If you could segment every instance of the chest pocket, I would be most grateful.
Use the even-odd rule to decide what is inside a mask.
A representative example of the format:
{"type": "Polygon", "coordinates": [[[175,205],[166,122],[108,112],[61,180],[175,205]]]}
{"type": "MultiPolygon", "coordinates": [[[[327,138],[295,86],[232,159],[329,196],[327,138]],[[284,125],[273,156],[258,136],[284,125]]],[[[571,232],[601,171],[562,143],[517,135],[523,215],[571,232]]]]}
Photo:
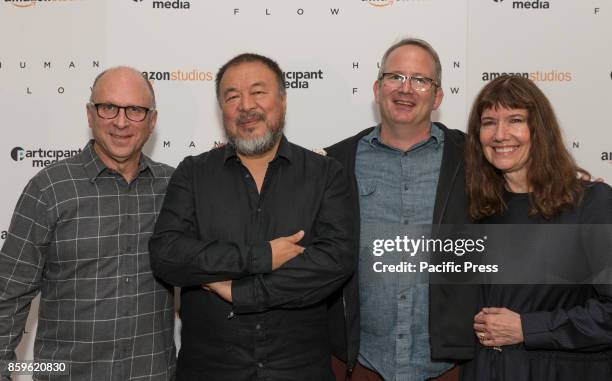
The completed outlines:
{"type": "Polygon", "coordinates": [[[368,180],[364,181],[359,181],[358,184],[358,189],[360,198],[365,197],[369,197],[373,196],[376,192],[377,185],[376,181],[372,180],[368,180]]]}

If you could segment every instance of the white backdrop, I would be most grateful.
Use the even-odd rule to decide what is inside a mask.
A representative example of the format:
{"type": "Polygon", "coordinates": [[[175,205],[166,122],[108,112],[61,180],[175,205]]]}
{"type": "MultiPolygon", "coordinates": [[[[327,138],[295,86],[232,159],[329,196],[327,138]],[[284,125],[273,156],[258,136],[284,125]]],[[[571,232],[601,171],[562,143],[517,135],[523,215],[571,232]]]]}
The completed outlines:
{"type": "MultiPolygon", "coordinates": [[[[159,112],[157,130],[144,150],[156,160],[176,165],[184,156],[204,151],[223,139],[214,92],[214,75],[221,64],[235,55],[249,50],[275,58],[286,72],[316,72],[317,77],[288,90],[287,134],[290,140],[309,148],[322,148],[377,123],[372,91],[379,59],[387,47],[405,36],[426,38],[440,53],[443,69],[443,89],[446,95],[436,119],[453,128],[464,129],[470,104],[480,88],[495,73],[529,73],[555,105],[569,147],[579,163],[595,175],[612,182],[612,131],[607,113],[612,107],[612,3],[608,0],[513,1],[509,0],[201,0],[179,1],[126,0],[3,0],[0,5],[0,112],[3,138],[0,142],[0,164],[5,175],[0,194],[0,230],[4,239],[14,205],[27,180],[40,169],[38,160],[19,156],[30,151],[76,150],[84,146],[89,136],[84,109],[95,74],[110,66],[128,64],[153,76],[159,112]]],[[[31,319],[19,355],[28,359],[36,320],[31,319]]]]}

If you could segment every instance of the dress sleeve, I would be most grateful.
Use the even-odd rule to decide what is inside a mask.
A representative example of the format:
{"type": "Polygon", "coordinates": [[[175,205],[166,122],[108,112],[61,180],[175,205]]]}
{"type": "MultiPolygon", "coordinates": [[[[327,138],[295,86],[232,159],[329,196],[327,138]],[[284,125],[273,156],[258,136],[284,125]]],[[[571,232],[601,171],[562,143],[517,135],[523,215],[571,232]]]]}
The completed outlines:
{"type": "Polygon", "coordinates": [[[579,219],[581,224],[586,224],[582,238],[586,258],[591,258],[594,273],[598,273],[596,279],[602,284],[593,284],[595,297],[587,300],[585,304],[567,309],[558,309],[551,311],[520,314],[525,342],[525,346],[529,349],[567,350],[585,352],[593,352],[612,349],[612,279],[610,271],[612,267],[612,215],[612,188],[605,184],[593,184],[587,186],[583,203],[581,207],[579,219]]]}

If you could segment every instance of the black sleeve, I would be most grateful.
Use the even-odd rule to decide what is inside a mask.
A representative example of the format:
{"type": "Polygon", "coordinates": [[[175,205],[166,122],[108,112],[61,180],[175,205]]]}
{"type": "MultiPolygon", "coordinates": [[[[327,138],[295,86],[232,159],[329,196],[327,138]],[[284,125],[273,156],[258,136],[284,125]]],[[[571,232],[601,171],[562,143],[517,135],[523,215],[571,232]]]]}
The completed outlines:
{"type": "Polygon", "coordinates": [[[270,272],[272,267],[271,245],[266,241],[250,245],[240,243],[215,240],[199,239],[197,229],[193,175],[198,168],[192,157],[188,157],[180,163],[170,180],[162,208],[155,227],[154,233],[149,243],[152,270],[154,274],[163,280],[175,286],[183,287],[242,277],[253,274],[260,274],[270,272]]]}
{"type": "Polygon", "coordinates": [[[339,163],[334,160],[332,168],[327,174],[326,188],[320,204],[312,207],[318,209],[318,214],[313,228],[311,244],[306,247],[304,252],[269,274],[249,276],[233,281],[232,292],[234,312],[239,313],[261,312],[274,307],[291,308],[298,308],[314,304],[323,300],[342,285],[353,273],[357,263],[354,224],[356,211],[351,203],[348,181],[339,163]]]}
{"type": "Polygon", "coordinates": [[[558,309],[551,311],[521,314],[522,325],[526,348],[533,349],[568,350],[572,351],[591,352],[612,349],[612,281],[610,277],[612,238],[612,188],[605,184],[593,184],[587,186],[583,203],[580,208],[580,223],[586,225],[582,241],[585,248],[585,259],[592,258],[594,265],[602,270],[597,279],[603,283],[593,285],[596,297],[587,300],[585,304],[568,309],[558,309]],[[605,249],[607,253],[600,252],[605,249]]]}

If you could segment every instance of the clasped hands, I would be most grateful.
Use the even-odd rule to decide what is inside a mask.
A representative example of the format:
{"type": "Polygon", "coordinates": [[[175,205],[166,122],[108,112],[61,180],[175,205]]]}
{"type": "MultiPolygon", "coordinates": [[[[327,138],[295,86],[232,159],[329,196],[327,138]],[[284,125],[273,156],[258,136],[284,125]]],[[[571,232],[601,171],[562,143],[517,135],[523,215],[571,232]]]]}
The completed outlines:
{"type": "MultiPolygon", "coordinates": [[[[273,271],[277,269],[287,262],[303,252],[305,248],[297,243],[302,240],[304,236],[304,231],[301,230],[290,236],[277,238],[273,240],[269,241],[271,247],[272,257],[272,269],[273,271]]],[[[232,280],[227,280],[202,285],[202,288],[215,293],[225,300],[231,303],[232,301],[232,294],[231,290],[232,284],[232,280]]]]}
{"type": "Polygon", "coordinates": [[[481,310],[474,318],[474,323],[473,327],[476,335],[483,346],[490,347],[500,347],[506,345],[518,344],[524,341],[521,323],[521,318],[519,314],[506,308],[500,308],[488,307],[481,310]]]}

